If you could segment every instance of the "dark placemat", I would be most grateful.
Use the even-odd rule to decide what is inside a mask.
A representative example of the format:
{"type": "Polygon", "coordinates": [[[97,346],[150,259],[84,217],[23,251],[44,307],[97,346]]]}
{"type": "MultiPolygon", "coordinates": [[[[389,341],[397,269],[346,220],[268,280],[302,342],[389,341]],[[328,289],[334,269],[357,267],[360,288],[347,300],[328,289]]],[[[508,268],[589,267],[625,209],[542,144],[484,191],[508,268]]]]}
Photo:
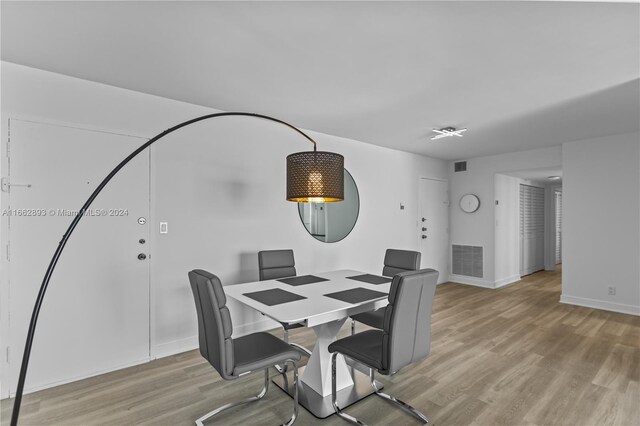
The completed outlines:
{"type": "Polygon", "coordinates": [[[348,277],[346,278],[354,280],[376,285],[387,283],[392,281],[392,279],[387,277],[380,276],[369,274],[364,274],[356,276],[348,277]]]}
{"type": "Polygon", "coordinates": [[[369,300],[379,299],[384,297],[385,299],[389,294],[382,292],[380,292],[360,287],[342,291],[323,295],[335,299],[354,304],[369,300]]]}
{"type": "Polygon", "coordinates": [[[303,276],[292,277],[290,278],[278,279],[277,281],[293,286],[297,286],[309,284],[326,281],[330,281],[328,279],[319,277],[312,275],[305,275],[303,276]]]}
{"type": "Polygon", "coordinates": [[[307,298],[281,289],[277,289],[272,289],[259,291],[255,292],[245,293],[243,295],[266,305],[271,306],[290,302],[305,299],[307,298]]]}

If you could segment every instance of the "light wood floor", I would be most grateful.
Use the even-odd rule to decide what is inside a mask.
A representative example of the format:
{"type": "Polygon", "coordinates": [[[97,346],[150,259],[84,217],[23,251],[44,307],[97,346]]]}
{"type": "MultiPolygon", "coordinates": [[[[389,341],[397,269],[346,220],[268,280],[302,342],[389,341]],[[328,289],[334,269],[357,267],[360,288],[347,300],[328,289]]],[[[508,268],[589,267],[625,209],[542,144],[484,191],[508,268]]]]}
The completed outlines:
{"type": "MultiPolygon", "coordinates": [[[[381,376],[387,392],[414,405],[439,425],[640,425],[640,317],[560,304],[560,273],[542,272],[527,277],[513,286],[492,290],[456,284],[438,286],[434,308],[431,356],[390,378],[381,376]]],[[[223,381],[195,350],[138,366],[27,395],[21,412],[21,425],[138,425],[192,425],[195,419],[214,408],[257,392],[261,386],[262,374],[257,374],[230,382],[223,381]]],[[[218,417],[215,425],[275,424],[288,418],[291,407],[290,399],[273,385],[263,401],[235,409],[218,417]]],[[[419,424],[409,416],[377,397],[371,396],[346,410],[368,423],[382,425],[419,424]]],[[[320,422],[302,408],[297,425],[346,425],[336,416],[320,422]]],[[[310,330],[292,330],[290,340],[309,345],[314,341],[310,330]]],[[[2,424],[8,424],[12,399],[2,402],[2,424]]],[[[346,324],[341,333],[349,333],[346,324]]]]}

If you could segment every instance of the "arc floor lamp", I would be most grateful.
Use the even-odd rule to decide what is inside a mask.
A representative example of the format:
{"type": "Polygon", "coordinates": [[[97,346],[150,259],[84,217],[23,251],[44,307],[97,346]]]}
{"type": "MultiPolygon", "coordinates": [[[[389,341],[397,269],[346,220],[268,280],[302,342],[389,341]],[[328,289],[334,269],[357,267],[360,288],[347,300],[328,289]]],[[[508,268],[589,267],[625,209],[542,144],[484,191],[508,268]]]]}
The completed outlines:
{"type": "Polygon", "coordinates": [[[317,151],[317,143],[305,133],[293,125],[278,119],[261,114],[242,112],[223,112],[205,115],[188,120],[169,128],[146,142],[121,161],[101,182],[81,207],[62,237],[51,259],[45,274],[35,302],[27,334],[11,419],[11,426],[17,426],[27,371],[36,327],[39,314],[50,279],[67,242],[74,230],[86,211],[98,195],[116,174],[135,157],[151,145],[172,132],[195,123],[209,119],[228,116],[242,116],[258,118],[272,121],[287,126],[304,137],[314,145],[313,150],[294,153],[287,156],[287,185],[286,196],[287,200],[295,202],[314,202],[318,203],[343,201],[344,197],[344,159],[342,155],[325,151],[317,151]]]}

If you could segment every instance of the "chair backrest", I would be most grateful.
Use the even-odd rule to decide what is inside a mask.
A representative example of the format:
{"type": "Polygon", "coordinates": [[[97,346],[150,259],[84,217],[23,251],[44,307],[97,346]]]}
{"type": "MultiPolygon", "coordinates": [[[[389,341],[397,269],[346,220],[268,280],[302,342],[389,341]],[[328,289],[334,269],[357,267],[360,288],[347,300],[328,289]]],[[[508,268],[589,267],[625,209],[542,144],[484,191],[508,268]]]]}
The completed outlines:
{"type": "Polygon", "coordinates": [[[233,379],[232,373],[234,368],[234,360],[233,341],[231,337],[233,329],[230,314],[226,304],[226,297],[219,278],[215,275],[203,270],[192,270],[188,274],[194,297],[196,307],[198,322],[199,346],[201,355],[213,366],[224,379],[233,379]]]}
{"type": "Polygon", "coordinates": [[[404,272],[394,276],[388,297],[389,303],[385,310],[383,334],[382,364],[386,373],[394,374],[405,366],[426,357],[430,353],[431,320],[432,306],[439,273],[431,268],[417,271],[404,272]]]}
{"type": "Polygon", "coordinates": [[[293,250],[289,249],[283,250],[268,250],[258,252],[259,274],[260,280],[268,280],[296,276],[295,262],[293,250]]]}
{"type": "Polygon", "coordinates": [[[383,276],[392,277],[399,273],[407,271],[414,271],[420,269],[421,253],[415,251],[391,249],[387,249],[384,260],[383,276]]]}

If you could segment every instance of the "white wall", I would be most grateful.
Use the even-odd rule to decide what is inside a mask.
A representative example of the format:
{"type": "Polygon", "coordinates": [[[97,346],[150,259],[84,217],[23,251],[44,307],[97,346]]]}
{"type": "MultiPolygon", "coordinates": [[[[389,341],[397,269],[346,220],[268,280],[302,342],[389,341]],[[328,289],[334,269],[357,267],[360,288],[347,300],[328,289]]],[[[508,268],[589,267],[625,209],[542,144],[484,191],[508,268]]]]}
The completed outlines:
{"type": "Polygon", "coordinates": [[[563,237],[562,298],[563,302],[640,315],[640,133],[629,134],[567,143],[563,144],[563,237]],[[608,295],[608,286],[616,286],[616,295],[608,295]]]}
{"type": "MultiPolygon", "coordinates": [[[[299,137],[286,128],[267,122],[242,118],[229,118],[193,126],[162,142],[153,150],[152,207],[152,222],[168,221],[170,233],[157,237],[152,259],[152,281],[157,289],[157,342],[160,352],[165,352],[178,340],[195,334],[195,323],[190,290],[185,281],[185,271],[198,267],[214,271],[227,284],[258,280],[256,251],[273,248],[292,248],[295,252],[298,273],[303,274],[333,269],[350,268],[380,273],[385,249],[391,247],[418,248],[415,210],[418,178],[421,174],[444,174],[444,163],[344,139],[315,134],[320,149],[338,152],[345,156],[345,165],[358,185],[361,201],[359,218],[353,231],[342,241],[329,244],[321,243],[307,233],[300,221],[296,205],[285,200],[285,158],[288,153],[305,148],[299,137]],[[410,200],[414,206],[401,211],[398,207],[400,200],[410,200]],[[262,206],[260,214],[255,214],[255,205],[262,206]]],[[[232,306],[235,329],[254,330],[263,317],[232,306]]]]}
{"type": "MultiPolygon", "coordinates": [[[[310,144],[289,129],[271,122],[248,118],[232,117],[199,123],[167,137],[152,147],[152,205],[151,222],[155,233],[150,240],[152,291],[152,355],[162,355],[196,347],[195,312],[186,274],[188,270],[198,267],[217,273],[226,285],[258,279],[256,251],[271,248],[294,248],[299,274],[347,267],[375,273],[381,271],[384,250],[389,247],[418,249],[418,180],[420,176],[446,178],[446,162],[309,131],[321,149],[338,152],[345,156],[345,165],[355,179],[361,198],[359,219],[352,233],[343,241],[331,244],[320,243],[307,233],[299,219],[296,205],[285,201],[285,156],[292,152],[310,149],[310,144]],[[169,221],[169,234],[158,235],[159,221],[169,221]],[[400,200],[407,207],[399,211],[400,200]]],[[[58,122],[140,136],[150,137],[181,121],[215,111],[206,108],[2,62],[2,142],[7,137],[6,118],[19,117],[52,122],[58,122]]],[[[232,304],[234,327],[240,333],[271,326],[261,316],[232,304]]],[[[0,296],[6,301],[6,248],[2,243],[3,270],[0,296]]],[[[4,217],[1,228],[4,236],[7,224],[4,217]]],[[[6,309],[2,309],[2,321],[6,325],[6,309]]]]}
{"type": "MultiPolygon", "coordinates": [[[[520,170],[527,170],[561,166],[562,159],[562,148],[559,146],[541,149],[469,159],[467,159],[467,172],[453,172],[453,163],[449,167],[449,174],[451,189],[451,207],[450,214],[451,244],[484,246],[484,277],[480,279],[458,276],[453,276],[452,281],[494,288],[517,280],[514,265],[515,260],[508,244],[495,247],[496,231],[500,235],[508,235],[513,232],[513,223],[506,218],[514,213],[506,208],[515,195],[512,189],[518,186],[505,177],[497,177],[495,175],[520,170]],[[471,214],[464,213],[459,207],[459,199],[466,193],[476,194],[482,200],[479,210],[471,214]],[[496,194],[496,181],[500,186],[496,194]],[[495,199],[499,201],[498,207],[495,204],[495,199]],[[504,233],[496,227],[505,229],[504,233]]],[[[519,266],[519,257],[515,264],[519,266]]]]}

